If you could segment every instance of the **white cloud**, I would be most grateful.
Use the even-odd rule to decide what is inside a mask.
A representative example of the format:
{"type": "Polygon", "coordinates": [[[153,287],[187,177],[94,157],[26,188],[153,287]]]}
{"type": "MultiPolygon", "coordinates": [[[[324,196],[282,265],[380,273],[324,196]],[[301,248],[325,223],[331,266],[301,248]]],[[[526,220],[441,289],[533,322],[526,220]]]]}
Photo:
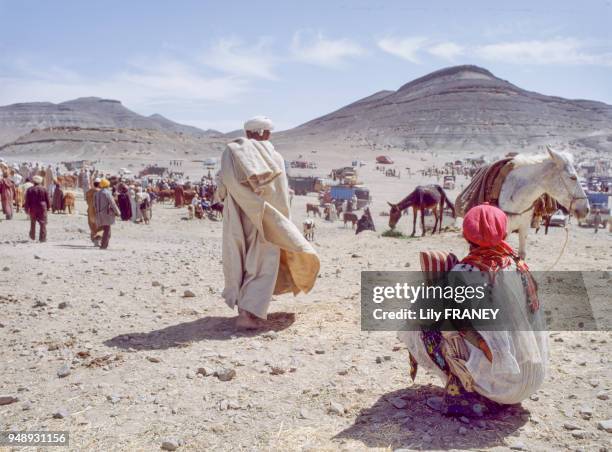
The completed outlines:
{"type": "Polygon", "coordinates": [[[564,37],[542,40],[511,41],[499,42],[483,45],[465,45],[450,41],[437,42],[425,37],[388,37],[378,40],[377,44],[380,49],[388,53],[416,64],[420,63],[423,55],[427,54],[445,60],[453,62],[460,58],[478,58],[488,61],[498,61],[511,64],[536,65],[589,65],[612,66],[612,49],[609,44],[585,41],[569,37],[564,37]]]}
{"type": "Polygon", "coordinates": [[[431,54],[435,56],[443,59],[452,61],[466,52],[464,47],[453,42],[441,42],[430,47],[426,50],[431,54]]]}
{"type": "Polygon", "coordinates": [[[538,64],[592,65],[612,66],[612,50],[602,52],[591,48],[586,42],[572,38],[554,38],[556,39],[507,42],[495,43],[476,47],[474,51],[475,55],[486,60],[517,64],[538,64]]]}
{"type": "Polygon", "coordinates": [[[388,53],[414,63],[420,63],[419,59],[417,55],[418,52],[423,49],[428,39],[421,37],[412,37],[402,38],[388,37],[386,38],[379,39],[377,43],[379,48],[388,53]]]}
{"type": "Polygon", "coordinates": [[[240,39],[234,38],[222,38],[216,42],[201,60],[202,63],[226,73],[235,75],[268,79],[276,79],[273,69],[276,61],[270,50],[270,40],[263,38],[259,39],[258,42],[251,46],[245,45],[240,39]]]}
{"type": "Polygon", "coordinates": [[[232,75],[220,76],[207,76],[195,65],[168,59],[158,59],[154,61],[143,61],[129,66],[124,70],[101,77],[87,76],[59,67],[48,68],[44,67],[38,68],[22,62],[18,67],[3,67],[1,72],[10,76],[0,75],[0,105],[19,102],[38,101],[60,102],[82,96],[96,96],[117,99],[134,109],[145,109],[150,105],[164,103],[202,103],[234,100],[249,89],[249,80],[232,75]]]}
{"type": "Polygon", "coordinates": [[[354,42],[348,39],[329,39],[325,37],[320,33],[314,34],[303,31],[299,31],[294,33],[291,45],[291,50],[295,59],[308,63],[316,65],[332,67],[338,66],[342,64],[348,59],[361,56],[365,54],[365,50],[360,46],[354,42]]]}

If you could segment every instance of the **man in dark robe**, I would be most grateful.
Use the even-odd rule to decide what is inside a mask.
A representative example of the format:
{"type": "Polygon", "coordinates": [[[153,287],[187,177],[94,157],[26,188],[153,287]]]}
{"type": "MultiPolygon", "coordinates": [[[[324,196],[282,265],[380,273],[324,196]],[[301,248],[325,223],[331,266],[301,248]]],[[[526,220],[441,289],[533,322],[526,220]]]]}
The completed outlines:
{"type": "Polygon", "coordinates": [[[7,220],[11,220],[13,215],[13,205],[15,197],[16,192],[15,185],[11,179],[9,174],[8,169],[0,175],[0,202],[2,210],[7,220]]]}
{"type": "Polygon", "coordinates": [[[183,185],[177,184],[174,190],[175,194],[175,207],[183,207],[184,203],[184,190],[182,186],[183,185]]]}
{"type": "Polygon", "coordinates": [[[59,182],[55,181],[55,188],[53,192],[52,207],[52,213],[60,212],[64,212],[64,194],[59,182]]]}
{"type": "Polygon", "coordinates": [[[41,185],[43,181],[42,177],[37,175],[32,178],[34,185],[26,191],[25,200],[25,211],[30,215],[30,232],[29,236],[34,241],[36,237],[36,223],[38,222],[40,230],[39,233],[39,238],[40,242],[46,242],[46,234],[47,212],[50,207],[50,203],[48,191],[41,185]]]}
{"type": "Polygon", "coordinates": [[[132,211],[132,205],[130,197],[128,193],[127,185],[126,187],[125,184],[120,184],[119,189],[119,193],[117,197],[118,202],[118,206],[121,213],[121,217],[122,221],[129,221],[132,217],[133,212],[132,211]]]}

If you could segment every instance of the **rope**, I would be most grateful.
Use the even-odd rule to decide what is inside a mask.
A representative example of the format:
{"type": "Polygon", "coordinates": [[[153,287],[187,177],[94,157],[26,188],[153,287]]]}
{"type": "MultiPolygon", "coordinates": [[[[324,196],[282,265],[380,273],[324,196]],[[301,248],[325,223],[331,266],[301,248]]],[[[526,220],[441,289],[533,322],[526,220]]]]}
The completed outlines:
{"type": "Polygon", "coordinates": [[[565,250],[568,243],[569,237],[569,228],[567,224],[564,229],[565,231],[565,238],[564,243],[558,256],[554,263],[547,268],[546,271],[550,271],[560,260],[565,250]]]}
{"type": "MultiPolygon", "coordinates": [[[[557,258],[554,262],[546,271],[550,271],[560,260],[563,254],[568,243],[569,237],[569,223],[571,219],[571,215],[573,204],[577,198],[573,197],[570,202],[568,219],[566,223],[564,228],[565,232],[565,238],[564,243],[559,254],[557,258]]],[[[559,176],[562,182],[565,184],[561,176],[559,176]]],[[[566,184],[566,188],[568,188],[567,186],[566,184]]]]}

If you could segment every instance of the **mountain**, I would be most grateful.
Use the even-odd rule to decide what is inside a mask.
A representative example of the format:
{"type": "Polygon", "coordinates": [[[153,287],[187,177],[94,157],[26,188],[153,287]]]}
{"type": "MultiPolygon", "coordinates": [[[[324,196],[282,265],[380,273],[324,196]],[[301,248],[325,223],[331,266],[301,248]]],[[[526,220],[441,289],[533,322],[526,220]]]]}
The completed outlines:
{"type": "Polygon", "coordinates": [[[220,132],[209,130],[205,131],[197,128],[176,123],[167,119],[160,115],[143,116],[132,111],[123,106],[120,101],[95,97],[85,97],[57,104],[45,102],[21,103],[0,107],[0,144],[10,142],[35,129],[70,127],[95,128],[108,127],[112,128],[154,130],[165,132],[181,133],[198,137],[219,136],[220,132]]]}
{"type": "Polygon", "coordinates": [[[174,122],[158,114],[146,117],[132,111],[123,106],[120,101],[93,97],[85,97],[57,104],[46,102],[22,103],[0,107],[0,155],[4,157],[29,159],[34,158],[42,161],[84,159],[94,160],[98,158],[113,159],[157,160],[197,158],[203,155],[217,155],[224,147],[225,139],[222,133],[214,130],[204,130],[174,122]]]}
{"type": "Polygon", "coordinates": [[[425,150],[430,149],[500,149],[516,150],[534,148],[547,143],[572,143],[578,146],[606,145],[600,149],[609,149],[612,142],[612,106],[601,102],[582,100],[571,100],[527,91],[497,77],[487,70],[474,65],[464,65],[439,70],[409,82],[395,91],[380,91],[331,113],[279,134],[279,140],[288,144],[299,142],[344,142],[363,145],[375,149],[388,147],[425,150]]]}
{"type": "Polygon", "coordinates": [[[211,137],[219,137],[225,135],[221,132],[213,129],[209,129],[203,130],[193,126],[186,125],[180,124],[170,120],[159,114],[153,114],[147,118],[151,120],[158,124],[164,130],[172,131],[178,133],[183,133],[192,135],[196,136],[211,137]]]}
{"type": "Polygon", "coordinates": [[[224,137],[229,140],[232,140],[240,137],[244,137],[246,132],[242,129],[236,129],[231,131],[224,134],[224,137]]]}

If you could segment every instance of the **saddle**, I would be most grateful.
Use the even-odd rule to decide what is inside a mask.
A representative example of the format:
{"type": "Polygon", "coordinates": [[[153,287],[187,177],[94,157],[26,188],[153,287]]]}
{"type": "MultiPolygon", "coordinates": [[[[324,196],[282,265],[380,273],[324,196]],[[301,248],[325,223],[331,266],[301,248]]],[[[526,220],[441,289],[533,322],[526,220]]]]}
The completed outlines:
{"type": "Polygon", "coordinates": [[[497,206],[502,186],[508,174],[514,167],[514,163],[512,158],[506,158],[480,168],[475,173],[470,183],[460,194],[457,198],[455,205],[457,216],[463,216],[468,210],[477,205],[487,202],[492,205],[497,206]]]}
{"type": "Polygon", "coordinates": [[[543,217],[551,215],[555,213],[558,208],[558,204],[556,200],[546,193],[539,198],[534,202],[534,217],[543,217]]]}

